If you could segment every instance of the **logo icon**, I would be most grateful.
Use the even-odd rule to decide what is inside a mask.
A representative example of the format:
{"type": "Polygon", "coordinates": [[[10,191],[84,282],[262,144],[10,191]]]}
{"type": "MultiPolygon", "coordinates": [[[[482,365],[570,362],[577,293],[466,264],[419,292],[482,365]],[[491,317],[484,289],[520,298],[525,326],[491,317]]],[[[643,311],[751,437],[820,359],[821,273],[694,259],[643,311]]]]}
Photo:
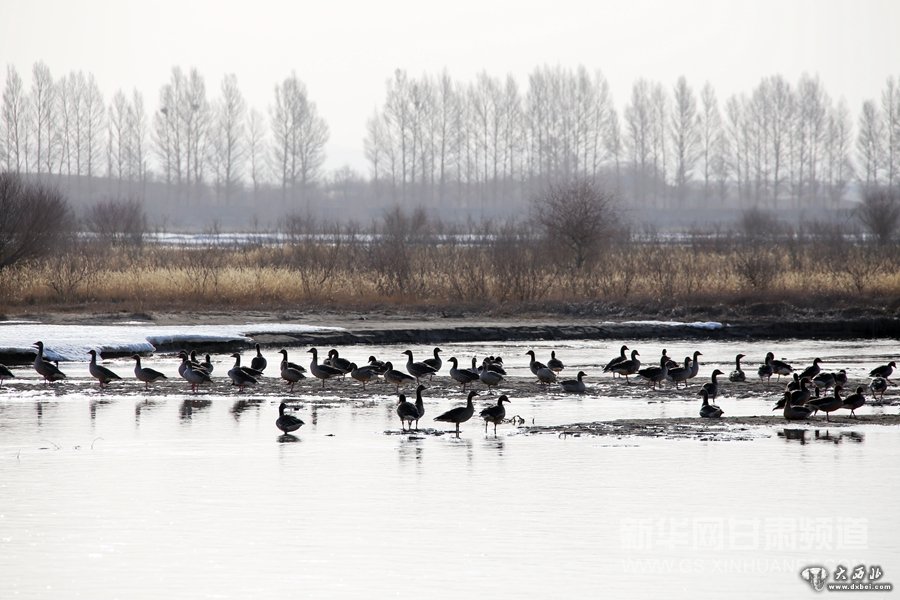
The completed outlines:
{"type": "Polygon", "coordinates": [[[823,566],[810,566],[803,569],[800,573],[800,577],[810,585],[815,591],[819,592],[823,590],[829,575],[829,573],[823,566]]]}

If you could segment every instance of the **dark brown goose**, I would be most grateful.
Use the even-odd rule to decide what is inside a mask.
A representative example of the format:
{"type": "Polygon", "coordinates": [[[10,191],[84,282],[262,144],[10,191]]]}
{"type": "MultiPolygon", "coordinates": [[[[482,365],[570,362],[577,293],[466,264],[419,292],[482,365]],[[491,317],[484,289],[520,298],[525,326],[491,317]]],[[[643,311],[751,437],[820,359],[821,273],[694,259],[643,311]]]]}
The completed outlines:
{"type": "Polygon", "coordinates": [[[473,397],[479,394],[473,390],[469,392],[466,406],[454,408],[434,418],[435,421],[454,423],[457,436],[459,435],[459,427],[460,423],[466,422],[473,416],[474,412],[473,397]]]}
{"type": "Polygon", "coordinates": [[[498,399],[497,404],[486,408],[481,411],[480,416],[484,419],[485,425],[485,434],[487,431],[488,423],[494,423],[494,433],[496,436],[496,429],[498,424],[502,423],[505,417],[506,411],[503,405],[504,402],[509,402],[507,395],[501,395],[498,399]]]}

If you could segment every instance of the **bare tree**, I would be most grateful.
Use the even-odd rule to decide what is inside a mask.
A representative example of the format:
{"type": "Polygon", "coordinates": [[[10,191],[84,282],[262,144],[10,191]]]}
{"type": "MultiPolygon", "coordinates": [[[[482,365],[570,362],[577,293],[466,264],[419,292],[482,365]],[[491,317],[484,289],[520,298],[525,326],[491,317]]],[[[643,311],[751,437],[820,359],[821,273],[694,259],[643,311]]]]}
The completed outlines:
{"type": "Polygon", "coordinates": [[[615,230],[618,224],[615,211],[615,197],[589,180],[582,178],[566,183],[551,185],[546,194],[536,197],[532,203],[534,220],[553,254],[565,268],[578,272],[585,268],[588,262],[596,259],[599,252],[615,230]]]}
{"type": "Polygon", "coordinates": [[[882,94],[881,101],[884,129],[884,154],[883,161],[887,186],[891,191],[900,181],[900,141],[900,83],[892,77],[888,77],[882,94]]]}
{"type": "Polygon", "coordinates": [[[240,184],[246,152],[245,126],[247,110],[246,104],[238,86],[236,76],[231,74],[225,76],[221,85],[221,97],[213,106],[214,120],[211,133],[212,138],[210,160],[215,176],[216,189],[223,193],[227,202],[240,184]]]}
{"type": "Polygon", "coordinates": [[[43,185],[26,183],[20,175],[11,173],[0,173],[0,213],[3,217],[0,221],[0,271],[25,260],[43,257],[54,252],[57,245],[66,235],[69,229],[70,212],[66,201],[59,192],[43,185]]]}
{"type": "Polygon", "coordinates": [[[85,217],[85,226],[87,230],[95,235],[98,241],[108,245],[120,246],[141,247],[147,228],[147,218],[140,202],[133,200],[110,200],[98,202],[89,208],[85,217]]]}
{"type": "Polygon", "coordinates": [[[28,107],[21,78],[16,70],[12,65],[8,65],[2,103],[2,123],[1,123],[4,146],[4,162],[6,170],[19,173],[26,169],[27,157],[26,133],[28,116],[27,115],[28,107]]]}
{"type": "Polygon", "coordinates": [[[889,188],[884,187],[868,190],[864,195],[861,203],[857,210],[857,217],[862,225],[868,230],[879,244],[884,244],[890,241],[895,235],[900,224],[900,195],[889,188]]]}
{"type": "Polygon", "coordinates": [[[267,170],[267,163],[265,155],[266,147],[266,129],[264,117],[257,109],[250,109],[247,124],[247,160],[249,161],[250,179],[252,183],[254,194],[257,194],[262,183],[265,179],[267,170]]]}
{"type": "Polygon", "coordinates": [[[874,101],[864,101],[859,119],[857,142],[857,152],[861,165],[860,179],[865,189],[871,189],[879,185],[884,156],[883,154],[885,142],[884,126],[880,115],[877,110],[874,101]]]}
{"type": "Polygon", "coordinates": [[[30,96],[32,117],[35,145],[35,158],[33,162],[38,173],[42,172],[52,173],[56,158],[55,138],[57,122],[56,101],[56,91],[50,71],[46,64],[42,62],[35,63],[32,72],[32,88],[30,96]]]}
{"type": "MultiPolygon", "coordinates": [[[[697,109],[697,103],[693,91],[687,83],[685,77],[681,75],[676,84],[674,90],[674,104],[671,122],[671,133],[675,164],[675,183],[677,188],[678,198],[681,203],[685,201],[687,185],[690,179],[694,167],[700,155],[701,134],[700,129],[700,120],[697,109]]],[[[711,151],[711,140],[712,130],[706,132],[710,137],[710,145],[706,149],[711,151]]]]}

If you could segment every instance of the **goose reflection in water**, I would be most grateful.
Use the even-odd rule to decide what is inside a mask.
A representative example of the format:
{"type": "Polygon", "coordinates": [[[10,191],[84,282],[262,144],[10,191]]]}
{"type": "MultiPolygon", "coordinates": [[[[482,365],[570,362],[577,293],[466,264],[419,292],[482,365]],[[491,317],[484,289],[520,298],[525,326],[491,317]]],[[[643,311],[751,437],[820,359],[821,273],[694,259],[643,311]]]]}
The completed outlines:
{"type": "Polygon", "coordinates": [[[788,442],[794,441],[804,445],[812,441],[828,442],[839,444],[845,441],[855,443],[862,443],[865,438],[865,434],[855,431],[847,431],[833,432],[830,430],[815,430],[811,432],[805,429],[790,429],[786,428],[778,432],[778,436],[788,442]]]}
{"type": "Polygon", "coordinates": [[[281,435],[277,437],[277,443],[290,443],[301,442],[300,438],[290,433],[286,433],[281,435]]]}
{"type": "Polygon", "coordinates": [[[208,407],[213,403],[209,400],[197,400],[187,399],[182,402],[180,409],[180,416],[183,421],[189,421],[192,419],[194,411],[198,411],[208,407]]]}

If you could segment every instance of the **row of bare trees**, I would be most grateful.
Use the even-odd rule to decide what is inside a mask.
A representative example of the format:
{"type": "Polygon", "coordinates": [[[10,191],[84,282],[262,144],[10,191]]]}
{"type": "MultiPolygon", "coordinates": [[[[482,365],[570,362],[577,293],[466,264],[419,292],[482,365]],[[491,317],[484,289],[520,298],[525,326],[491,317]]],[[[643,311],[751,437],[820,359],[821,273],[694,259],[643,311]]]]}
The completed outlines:
{"type": "Polygon", "coordinates": [[[344,167],[328,175],[323,168],[329,129],[295,72],[274,86],[273,99],[265,114],[247,104],[235,76],[226,74],[215,93],[209,93],[205,79],[196,69],[173,68],[154,105],[149,107],[140,93],[118,90],[107,103],[94,77],[81,71],[54,78],[44,62],[34,64],[29,87],[12,64],[7,66],[0,118],[0,168],[13,172],[109,178],[128,183],[161,182],[191,198],[199,188],[226,200],[250,190],[280,188],[282,199],[301,199],[328,186],[337,196],[352,189],[359,202],[437,205],[448,201],[458,206],[524,206],[524,199],[553,181],[582,177],[612,181],[622,196],[641,205],[678,207],[690,204],[728,203],[739,206],[836,206],[854,182],[865,188],[900,188],[900,78],[889,77],[879,99],[864,102],[855,121],[848,106],[829,95],[818,77],[803,75],[794,83],[779,75],[764,78],[751,91],[720,100],[709,82],[698,91],[683,76],[672,85],[637,79],[619,111],[602,72],[560,67],[537,67],[523,84],[511,76],[500,78],[483,72],[470,82],[455,81],[447,72],[416,77],[398,69],[387,82],[384,101],[368,121],[363,144],[370,171],[367,179],[344,167]]]}

